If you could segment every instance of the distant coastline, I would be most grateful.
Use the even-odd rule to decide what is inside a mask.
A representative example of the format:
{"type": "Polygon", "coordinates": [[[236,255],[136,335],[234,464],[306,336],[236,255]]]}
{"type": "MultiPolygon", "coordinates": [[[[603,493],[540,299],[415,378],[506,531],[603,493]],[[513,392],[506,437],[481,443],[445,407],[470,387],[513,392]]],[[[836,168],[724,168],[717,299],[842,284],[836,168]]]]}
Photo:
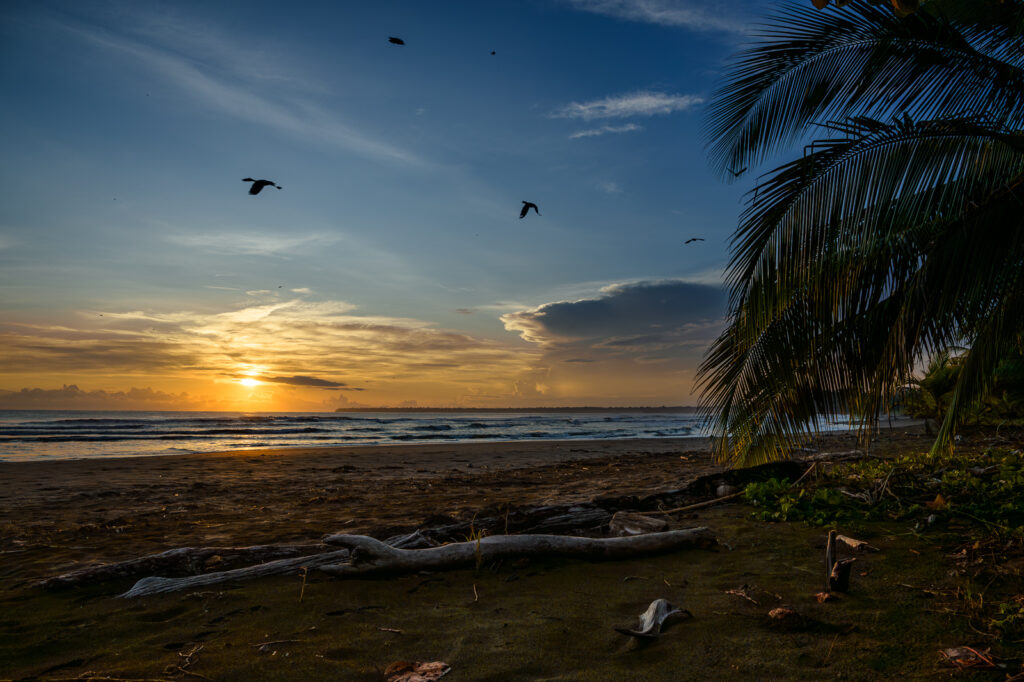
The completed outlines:
{"type": "Polygon", "coordinates": [[[334,412],[338,413],[351,412],[363,413],[372,412],[403,413],[557,413],[676,413],[690,414],[695,413],[700,409],[692,406],[628,407],[604,407],[583,406],[579,407],[514,407],[492,408],[456,407],[358,407],[337,408],[334,412]]]}

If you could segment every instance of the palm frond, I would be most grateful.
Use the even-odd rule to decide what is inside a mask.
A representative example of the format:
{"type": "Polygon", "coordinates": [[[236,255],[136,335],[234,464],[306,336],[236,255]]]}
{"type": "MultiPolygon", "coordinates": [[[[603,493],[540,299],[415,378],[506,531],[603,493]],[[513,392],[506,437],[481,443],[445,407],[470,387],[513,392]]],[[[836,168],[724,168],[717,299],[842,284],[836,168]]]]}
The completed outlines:
{"type": "Polygon", "coordinates": [[[988,31],[975,30],[949,17],[922,12],[903,19],[880,7],[859,0],[840,10],[817,11],[802,4],[783,9],[760,35],[763,41],[740,55],[731,68],[723,86],[715,93],[706,121],[711,162],[722,173],[726,168],[751,166],[778,149],[804,137],[809,124],[864,115],[886,118],[897,113],[907,113],[918,120],[985,112],[1001,122],[1019,122],[1024,115],[1024,71],[1019,64],[999,58],[1006,52],[988,31]]]}

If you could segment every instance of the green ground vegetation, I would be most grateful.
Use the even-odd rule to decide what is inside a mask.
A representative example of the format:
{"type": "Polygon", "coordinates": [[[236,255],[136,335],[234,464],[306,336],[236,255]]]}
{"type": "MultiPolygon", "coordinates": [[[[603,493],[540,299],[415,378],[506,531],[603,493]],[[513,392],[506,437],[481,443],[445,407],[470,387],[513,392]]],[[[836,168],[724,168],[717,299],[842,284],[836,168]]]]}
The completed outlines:
{"type": "Polygon", "coordinates": [[[746,486],[744,499],[755,508],[751,516],[762,521],[798,521],[810,525],[870,529],[874,523],[891,521],[906,525],[908,533],[930,538],[937,532],[945,533],[950,571],[960,580],[950,593],[958,604],[957,608],[978,632],[1011,648],[1024,645],[1024,583],[1020,580],[1024,561],[1024,454],[1018,449],[987,448],[980,452],[956,452],[933,457],[922,454],[909,454],[890,459],[868,459],[815,467],[817,473],[798,487],[777,478],[746,486]]]}

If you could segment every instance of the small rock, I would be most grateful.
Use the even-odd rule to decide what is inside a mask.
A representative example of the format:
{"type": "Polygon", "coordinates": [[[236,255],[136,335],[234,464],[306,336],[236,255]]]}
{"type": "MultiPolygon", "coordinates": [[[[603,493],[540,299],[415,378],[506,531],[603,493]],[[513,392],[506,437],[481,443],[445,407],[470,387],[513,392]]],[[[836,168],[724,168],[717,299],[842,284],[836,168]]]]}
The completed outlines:
{"type": "Polygon", "coordinates": [[[716,492],[716,496],[720,498],[737,493],[740,489],[737,487],[726,483],[722,483],[717,487],[716,492]]]}

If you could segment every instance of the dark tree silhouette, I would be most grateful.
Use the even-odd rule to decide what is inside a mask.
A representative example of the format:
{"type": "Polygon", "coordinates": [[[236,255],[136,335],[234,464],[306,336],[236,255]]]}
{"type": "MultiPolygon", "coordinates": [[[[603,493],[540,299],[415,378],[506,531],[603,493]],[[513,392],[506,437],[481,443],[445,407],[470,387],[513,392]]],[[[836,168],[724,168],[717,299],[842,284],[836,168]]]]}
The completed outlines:
{"type": "Polygon", "coordinates": [[[952,346],[968,346],[932,452],[948,447],[965,412],[986,395],[1001,360],[1024,347],[1024,11],[1023,0],[931,0],[906,17],[869,0],[858,0],[818,11],[804,2],[789,5],[771,20],[758,42],[737,57],[709,108],[710,159],[719,171],[747,167],[818,134],[799,157],[765,174],[750,196],[735,236],[727,280],[731,290],[728,326],[706,354],[699,376],[704,410],[717,431],[718,459],[743,465],[784,457],[817,428],[822,414],[846,412],[859,416],[863,428],[897,398],[926,359],[952,346]]]}

